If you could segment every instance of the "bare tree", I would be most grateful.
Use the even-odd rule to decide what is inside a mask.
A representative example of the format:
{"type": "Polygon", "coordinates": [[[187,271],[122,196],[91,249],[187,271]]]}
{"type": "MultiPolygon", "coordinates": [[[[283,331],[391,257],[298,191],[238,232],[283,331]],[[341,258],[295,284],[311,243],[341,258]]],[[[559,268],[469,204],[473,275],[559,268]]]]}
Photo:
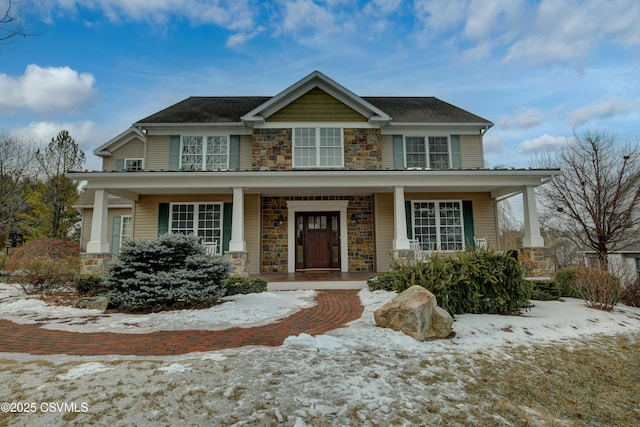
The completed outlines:
{"type": "Polygon", "coordinates": [[[3,15],[0,15],[0,42],[6,41],[18,36],[27,36],[36,35],[27,32],[26,26],[19,16],[14,13],[14,5],[22,2],[20,1],[8,0],[5,10],[3,15]]]}
{"type": "Polygon", "coordinates": [[[508,200],[502,200],[497,204],[498,210],[499,240],[499,248],[504,251],[516,250],[520,247],[522,247],[522,242],[524,235],[524,233],[522,225],[515,216],[508,200]]]}
{"type": "Polygon", "coordinates": [[[20,232],[17,228],[18,221],[17,214],[26,210],[27,206],[23,193],[34,178],[36,173],[36,150],[35,143],[6,135],[0,134],[0,245],[4,243],[8,236],[20,232]]]}
{"type": "Polygon", "coordinates": [[[549,184],[539,187],[539,193],[542,197],[542,203],[556,214],[554,219],[562,229],[567,230],[576,240],[595,251],[602,269],[608,268],[608,254],[640,243],[640,150],[638,144],[619,144],[616,136],[604,131],[587,131],[580,135],[574,134],[575,142],[568,141],[567,145],[554,154],[541,155],[533,162],[535,167],[550,168],[561,167],[563,174],[554,177],[549,184]]]}

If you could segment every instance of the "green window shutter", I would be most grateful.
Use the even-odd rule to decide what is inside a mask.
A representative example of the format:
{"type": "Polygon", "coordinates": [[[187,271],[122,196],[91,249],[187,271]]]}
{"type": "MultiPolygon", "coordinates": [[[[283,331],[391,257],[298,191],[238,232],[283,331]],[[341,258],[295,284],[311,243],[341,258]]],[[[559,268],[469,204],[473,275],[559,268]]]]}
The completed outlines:
{"type": "Polygon", "coordinates": [[[451,164],[453,169],[461,169],[462,167],[461,154],[460,135],[450,135],[451,149],[451,164]]]}
{"type": "Polygon", "coordinates": [[[169,203],[160,203],[158,213],[158,235],[165,234],[169,232],[169,215],[170,207],[169,203]]]}
{"type": "Polygon", "coordinates": [[[228,252],[229,248],[229,243],[231,239],[231,235],[233,214],[233,203],[224,203],[223,208],[223,215],[222,246],[222,252],[224,253],[228,252]]]}
{"type": "Polygon", "coordinates": [[[412,202],[410,201],[405,201],[405,213],[406,219],[407,235],[408,239],[413,239],[413,233],[412,212],[411,213],[412,206],[412,202]]]}
{"type": "Polygon", "coordinates": [[[169,164],[168,166],[169,170],[175,171],[179,170],[180,166],[180,135],[170,135],[169,152],[169,164]]]}
{"type": "Polygon", "coordinates": [[[229,143],[229,169],[236,171],[240,169],[240,135],[231,135],[229,143]]]}
{"type": "Polygon", "coordinates": [[[112,219],[111,247],[111,253],[116,255],[119,251],[120,247],[120,236],[121,220],[121,216],[114,216],[112,219]]]}
{"type": "Polygon", "coordinates": [[[405,169],[404,162],[404,150],[403,135],[393,135],[393,145],[394,167],[396,169],[405,169]]]}
{"type": "Polygon", "coordinates": [[[116,159],[116,171],[123,171],[125,168],[124,163],[124,159],[116,159]]]}
{"type": "Polygon", "coordinates": [[[471,201],[462,201],[463,218],[464,234],[465,244],[475,250],[474,231],[474,225],[472,203],[471,201]]]}

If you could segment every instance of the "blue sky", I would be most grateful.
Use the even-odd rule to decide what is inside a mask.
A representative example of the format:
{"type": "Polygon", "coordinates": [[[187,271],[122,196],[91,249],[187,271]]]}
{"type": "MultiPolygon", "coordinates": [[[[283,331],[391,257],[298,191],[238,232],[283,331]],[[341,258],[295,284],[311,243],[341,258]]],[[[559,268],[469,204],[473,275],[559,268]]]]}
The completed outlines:
{"type": "MultiPolygon", "coordinates": [[[[87,154],[87,168],[100,168],[92,151],[140,119],[191,95],[274,95],[316,69],[361,96],[435,96],[496,123],[485,136],[485,155],[488,166],[505,165],[526,168],[536,151],[558,148],[575,132],[598,129],[614,132],[621,141],[637,141],[640,137],[640,8],[638,0],[370,0],[297,0],[291,1],[205,0],[24,0],[12,9],[36,36],[13,39],[11,43],[0,44],[0,132],[46,143],[62,129],[67,129],[87,154]]],[[[4,12],[8,0],[0,0],[4,12]]]]}

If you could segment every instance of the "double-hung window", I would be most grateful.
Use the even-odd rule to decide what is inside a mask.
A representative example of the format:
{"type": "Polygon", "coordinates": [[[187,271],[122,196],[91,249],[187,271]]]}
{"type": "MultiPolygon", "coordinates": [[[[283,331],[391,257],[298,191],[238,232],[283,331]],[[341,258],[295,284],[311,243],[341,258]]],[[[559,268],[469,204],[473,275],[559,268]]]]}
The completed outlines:
{"type": "Polygon", "coordinates": [[[119,245],[120,248],[128,240],[132,238],[132,218],[129,214],[121,217],[120,229],[119,236],[120,240],[119,245]]]}
{"type": "Polygon", "coordinates": [[[127,171],[142,171],[143,169],[143,159],[139,158],[128,158],[124,159],[124,170],[127,171]]]}
{"type": "Polygon", "coordinates": [[[188,136],[186,135],[182,137],[181,153],[180,158],[182,170],[193,171],[206,171],[225,170],[229,168],[229,138],[226,136],[188,136]]]}
{"type": "Polygon", "coordinates": [[[201,243],[215,244],[217,253],[221,253],[221,244],[223,221],[223,212],[222,203],[172,203],[170,213],[170,226],[169,231],[173,233],[192,234],[199,236],[201,239],[201,243]]]}
{"type": "Polygon", "coordinates": [[[293,133],[293,166],[297,168],[332,167],[343,167],[343,133],[341,128],[333,128],[317,127],[315,128],[294,128],[293,133]]]}
{"type": "Polygon", "coordinates": [[[462,250],[464,247],[464,227],[462,205],[462,201],[414,201],[412,204],[412,215],[413,235],[415,239],[419,240],[424,250],[432,250],[449,251],[462,250]]]}
{"type": "Polygon", "coordinates": [[[427,137],[421,136],[405,136],[406,168],[434,169],[447,169],[451,167],[450,160],[450,155],[449,138],[445,136],[431,136],[427,137]]]}

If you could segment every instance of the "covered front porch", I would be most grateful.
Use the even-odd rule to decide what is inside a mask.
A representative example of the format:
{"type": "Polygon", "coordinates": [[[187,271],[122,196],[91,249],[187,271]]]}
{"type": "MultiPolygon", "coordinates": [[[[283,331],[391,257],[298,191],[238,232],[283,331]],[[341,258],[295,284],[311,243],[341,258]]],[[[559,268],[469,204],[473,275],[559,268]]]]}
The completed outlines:
{"type": "Polygon", "coordinates": [[[475,235],[489,238],[490,246],[497,249],[497,218],[495,207],[497,200],[518,193],[524,194],[525,247],[540,247],[545,245],[540,233],[534,190],[556,171],[524,170],[470,170],[360,171],[330,170],[215,172],[88,172],[68,173],[73,179],[87,181],[87,187],[95,190],[90,240],[85,255],[99,257],[111,251],[108,235],[108,195],[112,194],[133,201],[133,238],[150,238],[159,228],[151,223],[158,220],[158,205],[179,199],[183,203],[189,200],[225,203],[226,214],[232,218],[228,229],[223,230],[227,241],[224,254],[232,261],[235,275],[275,273],[288,275],[300,270],[296,236],[298,219],[308,220],[309,213],[327,212],[334,216],[336,223],[329,228],[337,233],[328,244],[330,256],[337,257],[334,263],[329,265],[331,272],[348,273],[365,270],[365,274],[388,270],[392,260],[410,256],[411,213],[406,203],[411,200],[444,200],[457,199],[460,207],[465,199],[474,203],[475,235]],[[374,247],[369,254],[376,259],[363,268],[353,262],[358,244],[353,235],[365,218],[353,210],[354,202],[363,196],[372,200],[371,230],[374,247]],[[262,200],[278,200],[282,213],[267,215],[262,200]],[[278,267],[266,268],[265,260],[278,267]]]}

